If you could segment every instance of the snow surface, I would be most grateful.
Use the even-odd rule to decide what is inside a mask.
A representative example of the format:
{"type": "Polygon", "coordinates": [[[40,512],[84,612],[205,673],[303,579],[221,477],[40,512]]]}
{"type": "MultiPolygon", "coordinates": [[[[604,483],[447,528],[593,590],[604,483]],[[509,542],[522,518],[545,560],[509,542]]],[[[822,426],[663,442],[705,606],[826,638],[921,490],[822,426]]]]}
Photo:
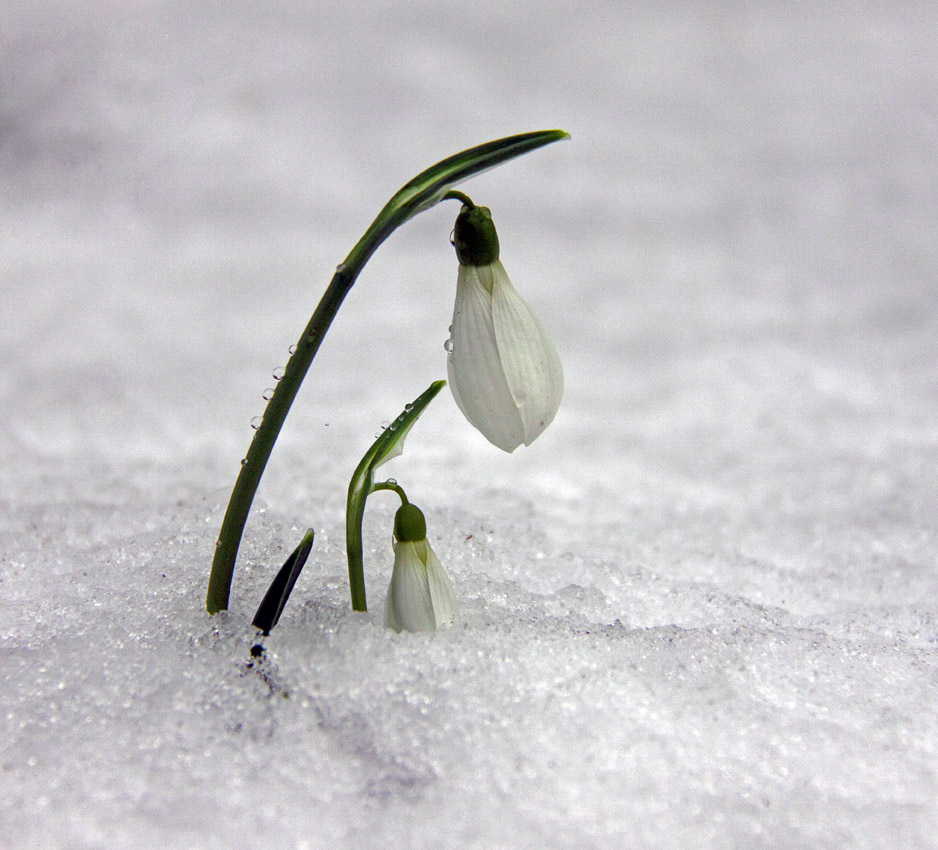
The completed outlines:
{"type": "Polygon", "coordinates": [[[493,2],[95,2],[4,0],[0,14],[0,271],[3,295],[0,388],[6,426],[0,448],[0,845],[4,848],[907,848],[938,847],[938,577],[938,236],[938,6],[926,3],[743,3],[493,2]],[[380,425],[444,372],[456,267],[448,237],[457,208],[447,203],[413,220],[380,249],[346,302],[280,438],[246,533],[229,612],[210,619],[202,607],[215,533],[272,369],[282,364],[334,268],[396,188],[445,155],[502,135],[556,126],[573,136],[462,187],[494,210],[509,274],[555,337],[566,367],[567,396],[555,423],[532,447],[504,456],[468,427],[446,391],[428,410],[389,470],[426,511],[432,544],[452,575],[464,610],[456,628],[436,635],[395,635],[381,627],[394,497],[374,496],[365,520],[370,613],[349,611],[341,522],[346,481],[380,425]],[[267,584],[308,524],[318,529],[312,557],[260,658],[250,620],[267,584]]]}

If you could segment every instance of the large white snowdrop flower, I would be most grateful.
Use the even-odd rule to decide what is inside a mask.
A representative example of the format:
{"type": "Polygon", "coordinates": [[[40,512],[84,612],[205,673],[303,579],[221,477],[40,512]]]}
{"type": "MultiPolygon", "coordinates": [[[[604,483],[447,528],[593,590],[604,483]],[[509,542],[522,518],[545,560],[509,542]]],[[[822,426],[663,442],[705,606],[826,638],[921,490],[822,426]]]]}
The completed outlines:
{"type": "Polygon", "coordinates": [[[426,523],[422,513],[414,504],[406,503],[399,508],[395,517],[394,540],[395,559],[385,607],[385,626],[399,632],[403,630],[412,632],[437,630],[452,624],[456,618],[457,606],[452,583],[426,539],[426,523]]]}
{"type": "Polygon", "coordinates": [[[488,208],[464,205],[457,219],[453,239],[459,261],[456,301],[448,350],[448,374],[450,386],[458,406],[466,417],[491,443],[510,453],[521,444],[530,445],[554,419],[563,394],[563,372],[557,351],[541,324],[512,285],[500,260],[497,235],[488,208]]]}

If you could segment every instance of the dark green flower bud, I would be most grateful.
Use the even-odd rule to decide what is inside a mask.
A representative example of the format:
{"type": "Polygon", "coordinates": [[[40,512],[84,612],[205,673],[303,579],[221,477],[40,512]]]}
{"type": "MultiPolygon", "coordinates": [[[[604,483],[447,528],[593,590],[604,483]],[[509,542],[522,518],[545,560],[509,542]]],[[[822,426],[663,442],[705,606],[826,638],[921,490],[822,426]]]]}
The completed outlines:
{"type": "Polygon", "coordinates": [[[470,207],[463,205],[455,224],[453,242],[460,265],[485,266],[493,263],[499,258],[499,241],[489,208],[483,207],[470,207]]]}
{"type": "Polygon", "coordinates": [[[400,542],[413,542],[426,540],[426,523],[422,511],[413,504],[408,503],[401,506],[395,515],[394,528],[394,536],[400,542]]]}

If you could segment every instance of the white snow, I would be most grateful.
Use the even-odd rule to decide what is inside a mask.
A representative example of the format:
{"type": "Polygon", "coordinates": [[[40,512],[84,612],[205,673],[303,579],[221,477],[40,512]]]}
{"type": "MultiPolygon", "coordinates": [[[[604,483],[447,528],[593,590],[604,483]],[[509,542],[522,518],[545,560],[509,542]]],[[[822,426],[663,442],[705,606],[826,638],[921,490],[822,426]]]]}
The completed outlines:
{"type": "Polygon", "coordinates": [[[0,395],[6,425],[0,451],[0,847],[28,850],[267,848],[926,848],[938,846],[938,271],[938,60],[933,49],[938,10],[927,3],[634,4],[554,2],[99,2],[5,0],[0,17],[0,395]],[[364,527],[371,612],[349,611],[342,525],[346,482],[379,427],[444,372],[457,265],[448,238],[458,205],[445,203],[408,224],[381,248],[346,301],[280,438],[245,536],[228,613],[209,618],[202,605],[217,528],[272,370],[284,362],[332,272],[392,192],[442,156],[505,134],[558,126],[573,136],[461,187],[493,210],[511,280],[556,337],[568,390],[556,422],[530,447],[505,456],[470,429],[445,390],[411,432],[405,454],[386,468],[426,512],[431,542],[453,579],[463,612],[456,628],[431,635],[392,634],[381,626],[395,497],[372,496],[364,527]],[[309,524],[318,530],[311,558],[260,659],[250,619],[269,581],[309,524]]]}

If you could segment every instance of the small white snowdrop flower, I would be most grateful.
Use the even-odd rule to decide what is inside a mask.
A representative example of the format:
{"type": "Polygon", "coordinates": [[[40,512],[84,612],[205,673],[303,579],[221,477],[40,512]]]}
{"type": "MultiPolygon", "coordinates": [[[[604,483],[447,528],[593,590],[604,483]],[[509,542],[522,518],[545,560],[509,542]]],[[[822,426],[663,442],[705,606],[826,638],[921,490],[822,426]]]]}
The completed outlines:
{"type": "Polygon", "coordinates": [[[453,239],[459,261],[456,301],[451,331],[451,342],[447,342],[449,383],[458,406],[469,421],[494,445],[510,453],[521,444],[530,445],[554,419],[563,395],[563,372],[557,351],[543,327],[512,285],[499,258],[498,238],[488,208],[464,205],[456,221],[453,239]]]}
{"type": "Polygon", "coordinates": [[[396,631],[432,631],[446,627],[454,622],[457,614],[457,604],[452,583],[426,539],[426,524],[422,511],[412,504],[406,503],[399,508],[395,517],[394,534],[395,559],[385,607],[385,626],[396,631]]]}

